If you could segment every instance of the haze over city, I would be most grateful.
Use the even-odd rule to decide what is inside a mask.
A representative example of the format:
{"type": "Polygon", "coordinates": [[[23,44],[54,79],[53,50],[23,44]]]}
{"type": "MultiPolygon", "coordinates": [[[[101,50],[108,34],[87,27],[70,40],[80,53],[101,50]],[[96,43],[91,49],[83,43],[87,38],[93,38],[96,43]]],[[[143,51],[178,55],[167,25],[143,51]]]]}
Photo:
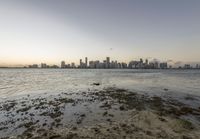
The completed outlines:
{"type": "Polygon", "coordinates": [[[79,63],[80,57],[87,57],[90,59],[96,59],[103,60],[108,56],[116,60],[126,62],[136,59],[142,58],[152,60],[156,58],[162,61],[171,61],[172,63],[183,62],[195,63],[200,61],[200,46],[200,1],[196,0],[189,1],[187,0],[169,0],[165,1],[155,0],[146,0],[138,1],[127,0],[123,1],[119,0],[102,0],[100,1],[86,0],[67,1],[63,0],[56,1],[52,0],[36,0],[32,1],[22,0],[7,0],[5,1],[0,1],[0,29],[0,66],[8,66],[25,65],[44,62],[50,64],[60,64],[60,60],[64,60],[68,63],[72,62],[79,63]]]}

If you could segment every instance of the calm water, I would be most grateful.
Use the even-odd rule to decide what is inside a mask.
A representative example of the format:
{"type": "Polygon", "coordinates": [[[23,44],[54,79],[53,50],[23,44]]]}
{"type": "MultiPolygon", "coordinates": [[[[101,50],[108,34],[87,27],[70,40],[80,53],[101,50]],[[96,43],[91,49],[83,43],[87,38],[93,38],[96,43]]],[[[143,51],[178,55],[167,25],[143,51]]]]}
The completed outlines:
{"type": "Polygon", "coordinates": [[[143,93],[154,94],[168,95],[183,94],[191,94],[200,96],[200,70],[115,70],[92,70],[54,69],[0,69],[0,98],[6,98],[13,97],[28,94],[53,93],[65,92],[72,91],[81,91],[89,89],[100,89],[104,87],[116,86],[117,87],[124,88],[143,93]],[[90,84],[97,82],[101,84],[100,86],[93,86],[90,84]],[[167,91],[163,89],[170,89],[167,91]]]}

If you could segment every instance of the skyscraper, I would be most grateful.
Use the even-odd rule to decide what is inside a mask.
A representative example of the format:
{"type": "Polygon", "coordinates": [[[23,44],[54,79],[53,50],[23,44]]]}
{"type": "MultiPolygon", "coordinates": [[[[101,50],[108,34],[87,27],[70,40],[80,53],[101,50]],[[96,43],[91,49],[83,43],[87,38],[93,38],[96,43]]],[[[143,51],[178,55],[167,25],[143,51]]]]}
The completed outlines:
{"type": "Polygon", "coordinates": [[[88,59],[89,58],[85,57],[85,68],[89,67],[88,66],[88,59]]]}
{"type": "Polygon", "coordinates": [[[110,57],[106,57],[106,68],[110,68],[110,57]]]}
{"type": "Polygon", "coordinates": [[[41,68],[47,68],[47,64],[45,63],[41,63],[41,68]]]}
{"type": "Polygon", "coordinates": [[[61,68],[65,68],[65,61],[61,61],[61,68]]]}
{"type": "Polygon", "coordinates": [[[80,67],[82,67],[82,59],[80,59],[80,67]]]}

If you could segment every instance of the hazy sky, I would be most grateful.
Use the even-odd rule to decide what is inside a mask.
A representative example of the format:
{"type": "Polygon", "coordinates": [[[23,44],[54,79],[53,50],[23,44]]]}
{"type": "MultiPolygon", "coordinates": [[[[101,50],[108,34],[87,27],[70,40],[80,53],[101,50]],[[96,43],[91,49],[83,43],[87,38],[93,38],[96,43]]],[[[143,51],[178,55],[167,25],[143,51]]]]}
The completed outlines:
{"type": "Polygon", "coordinates": [[[200,61],[200,0],[0,0],[0,65],[5,64],[9,65],[16,64],[27,64],[45,62],[49,64],[58,63],[62,60],[69,62],[73,61],[78,62],[80,58],[84,58],[86,56],[90,59],[98,59],[102,60],[107,56],[120,61],[127,61],[141,57],[146,58],[156,58],[162,60],[168,60],[172,59],[176,61],[200,61]]]}

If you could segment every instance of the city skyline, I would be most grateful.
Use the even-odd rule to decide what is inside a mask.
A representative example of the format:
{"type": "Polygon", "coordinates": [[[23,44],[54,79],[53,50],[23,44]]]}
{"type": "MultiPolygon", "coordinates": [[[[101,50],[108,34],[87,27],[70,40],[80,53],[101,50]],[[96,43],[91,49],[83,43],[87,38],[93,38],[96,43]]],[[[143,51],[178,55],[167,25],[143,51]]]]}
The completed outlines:
{"type": "Polygon", "coordinates": [[[88,57],[83,58],[85,59],[79,59],[79,63],[78,64],[72,61],[73,62],[67,62],[64,60],[61,61],[60,64],[53,64],[49,65],[48,63],[42,62],[40,64],[36,63],[28,65],[21,66],[21,68],[59,68],[64,69],[68,68],[73,69],[173,69],[171,68],[180,69],[200,69],[200,62],[195,64],[186,63],[182,64],[180,62],[175,65],[171,60],[169,61],[160,61],[156,59],[151,60],[147,59],[140,58],[136,60],[130,60],[129,62],[119,61],[112,59],[109,57],[107,57],[103,60],[102,61],[97,59],[93,60],[88,59],[88,57]]]}
{"type": "Polygon", "coordinates": [[[46,1],[40,0],[29,1],[23,0],[16,1],[14,0],[2,0],[0,4],[0,66],[21,66],[36,63],[43,61],[50,64],[59,64],[59,61],[63,59],[69,61],[79,62],[79,57],[83,57],[87,56],[91,59],[96,59],[103,60],[107,55],[114,59],[127,62],[133,59],[144,58],[158,59],[162,61],[168,61],[173,60],[174,63],[180,62],[185,63],[196,63],[200,62],[200,29],[200,1],[194,0],[170,0],[166,1],[152,0],[133,1],[131,0],[119,1],[121,0],[101,1],[82,0],[73,1],[61,0],[57,1],[51,0],[46,1]]]}
{"type": "MultiPolygon", "coordinates": [[[[44,61],[35,62],[31,63],[23,64],[12,65],[6,64],[0,64],[0,67],[18,67],[28,67],[33,65],[37,65],[37,67],[42,67],[43,64],[50,67],[63,67],[59,65],[63,62],[68,65],[72,65],[71,64],[75,65],[76,68],[81,65],[81,61],[84,65],[87,58],[87,65],[89,68],[89,64],[91,61],[94,62],[96,61],[103,62],[107,60],[105,58],[99,59],[92,59],[87,57],[85,57],[84,58],[76,60],[76,61],[77,62],[64,59],[61,62],[61,63],[58,61],[53,63],[44,61]]],[[[111,59],[111,58],[107,56],[105,57],[110,59],[110,60],[115,62],[116,61],[120,63],[124,63],[128,64],[132,61],[145,60],[145,61],[148,60],[148,62],[155,63],[153,62],[162,63],[167,63],[169,67],[170,66],[174,68],[183,67],[186,65],[190,65],[192,67],[196,67],[196,65],[200,65],[200,62],[186,62],[170,60],[162,60],[154,58],[145,58],[141,57],[135,58],[125,61],[120,60],[116,59],[111,59]]]]}

